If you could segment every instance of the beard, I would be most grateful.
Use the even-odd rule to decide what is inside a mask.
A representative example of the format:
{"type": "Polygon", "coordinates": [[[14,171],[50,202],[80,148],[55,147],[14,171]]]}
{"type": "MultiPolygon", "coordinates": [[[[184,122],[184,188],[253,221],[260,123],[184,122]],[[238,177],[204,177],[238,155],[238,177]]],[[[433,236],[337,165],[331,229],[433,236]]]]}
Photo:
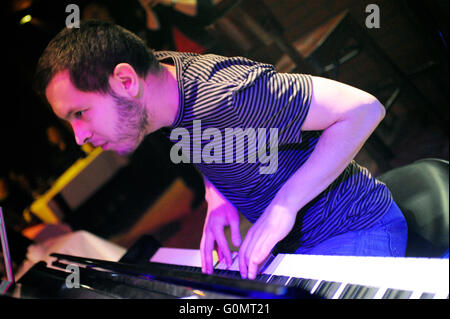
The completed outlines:
{"type": "Polygon", "coordinates": [[[116,124],[115,130],[117,138],[116,143],[124,147],[116,151],[121,155],[125,155],[134,151],[146,136],[149,122],[147,110],[141,102],[137,100],[116,95],[115,93],[111,93],[116,105],[117,109],[118,120],[116,124]]]}

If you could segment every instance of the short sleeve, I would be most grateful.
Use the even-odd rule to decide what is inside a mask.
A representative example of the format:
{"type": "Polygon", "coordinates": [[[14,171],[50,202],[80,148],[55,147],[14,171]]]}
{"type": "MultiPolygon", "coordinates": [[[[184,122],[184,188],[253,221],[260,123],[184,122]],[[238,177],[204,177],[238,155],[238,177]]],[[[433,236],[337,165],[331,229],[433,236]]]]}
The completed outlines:
{"type": "Polygon", "coordinates": [[[262,74],[249,85],[236,91],[234,95],[234,106],[242,121],[244,127],[251,127],[255,129],[264,128],[268,130],[272,128],[278,128],[278,142],[280,145],[285,144],[300,143],[302,139],[301,129],[308,113],[311,100],[312,90],[312,81],[311,76],[302,74],[295,74],[279,73],[272,71],[262,74]]]}

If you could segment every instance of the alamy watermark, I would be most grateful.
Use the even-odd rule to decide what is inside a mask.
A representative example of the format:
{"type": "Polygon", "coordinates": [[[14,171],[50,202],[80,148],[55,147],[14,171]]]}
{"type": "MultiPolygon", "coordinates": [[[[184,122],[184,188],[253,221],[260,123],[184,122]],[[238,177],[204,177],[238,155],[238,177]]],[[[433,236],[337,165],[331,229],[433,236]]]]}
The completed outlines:
{"type": "Polygon", "coordinates": [[[255,128],[224,128],[224,137],[220,130],[216,128],[210,127],[202,131],[201,120],[193,120],[192,139],[188,129],[180,127],[176,128],[171,131],[170,138],[173,141],[177,141],[172,147],[170,151],[170,157],[173,163],[177,164],[181,162],[186,163],[203,163],[207,164],[214,163],[245,163],[245,152],[247,155],[247,163],[256,163],[257,159],[261,164],[268,164],[259,166],[259,174],[271,174],[275,173],[278,167],[278,128],[272,128],[268,129],[264,128],[253,129],[255,128]],[[202,141],[209,141],[209,142],[202,146],[202,141]],[[245,144],[248,146],[244,149],[245,144]]]}
{"type": "Polygon", "coordinates": [[[370,14],[366,17],[365,23],[366,27],[370,29],[375,28],[380,28],[380,9],[378,5],[374,4],[370,4],[366,6],[365,11],[365,12],[370,14]]]}
{"type": "Polygon", "coordinates": [[[80,271],[79,266],[71,264],[68,264],[65,269],[71,273],[66,277],[65,284],[67,288],[80,288],[80,271]]]}
{"type": "Polygon", "coordinates": [[[65,24],[68,29],[69,28],[80,28],[80,9],[78,5],[74,4],[68,4],[65,9],[65,12],[70,14],[66,17],[65,24]]]}

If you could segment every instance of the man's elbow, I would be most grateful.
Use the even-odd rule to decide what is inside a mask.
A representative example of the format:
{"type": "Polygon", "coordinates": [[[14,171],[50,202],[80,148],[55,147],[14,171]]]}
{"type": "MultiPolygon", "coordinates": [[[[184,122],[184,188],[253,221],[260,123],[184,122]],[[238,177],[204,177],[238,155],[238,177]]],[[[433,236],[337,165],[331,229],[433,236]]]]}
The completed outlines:
{"type": "Polygon", "coordinates": [[[372,104],[373,106],[372,105],[373,110],[371,111],[375,114],[373,115],[379,120],[376,122],[380,123],[384,118],[386,114],[386,110],[384,106],[378,99],[374,98],[374,100],[372,104]]]}
{"type": "Polygon", "coordinates": [[[384,118],[386,114],[386,111],[384,106],[378,99],[371,95],[369,95],[367,99],[362,103],[361,103],[359,108],[357,108],[361,111],[359,112],[359,116],[363,116],[364,118],[369,119],[374,122],[375,125],[378,125],[384,118]]]}

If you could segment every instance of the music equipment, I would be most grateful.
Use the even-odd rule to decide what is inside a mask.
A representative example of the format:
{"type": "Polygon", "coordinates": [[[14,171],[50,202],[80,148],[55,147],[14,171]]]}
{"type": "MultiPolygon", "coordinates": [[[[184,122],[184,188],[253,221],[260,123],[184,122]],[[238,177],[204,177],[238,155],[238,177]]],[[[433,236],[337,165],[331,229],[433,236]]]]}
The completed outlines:
{"type": "Polygon", "coordinates": [[[52,264],[38,263],[20,279],[22,296],[33,298],[53,297],[74,298],[247,298],[273,298],[378,299],[439,299],[448,298],[449,284],[449,260],[433,258],[397,258],[375,257],[323,256],[279,254],[268,260],[255,280],[242,280],[238,271],[238,255],[234,253],[232,266],[228,270],[223,263],[218,262],[212,275],[201,274],[200,250],[168,248],[161,247],[144,263],[135,264],[122,262],[116,262],[59,254],[52,254],[56,259],[52,264]],[[75,290],[72,283],[69,279],[78,278],[79,284],[75,290]],[[78,273],[74,273],[72,269],[77,269],[78,273]]]}
{"type": "MultiPolygon", "coordinates": [[[[303,288],[309,293],[325,298],[339,299],[343,298],[358,299],[387,299],[449,298],[449,259],[427,258],[369,257],[341,256],[300,255],[292,254],[279,254],[266,262],[263,270],[256,280],[261,282],[286,286],[297,286],[303,288]]],[[[201,266],[199,251],[182,249],[166,248],[160,248],[150,260],[156,262],[188,266],[192,269],[201,266]]],[[[215,268],[215,273],[221,275],[239,277],[239,269],[238,256],[234,253],[232,266],[227,270],[224,263],[218,263],[215,268]]]]}

